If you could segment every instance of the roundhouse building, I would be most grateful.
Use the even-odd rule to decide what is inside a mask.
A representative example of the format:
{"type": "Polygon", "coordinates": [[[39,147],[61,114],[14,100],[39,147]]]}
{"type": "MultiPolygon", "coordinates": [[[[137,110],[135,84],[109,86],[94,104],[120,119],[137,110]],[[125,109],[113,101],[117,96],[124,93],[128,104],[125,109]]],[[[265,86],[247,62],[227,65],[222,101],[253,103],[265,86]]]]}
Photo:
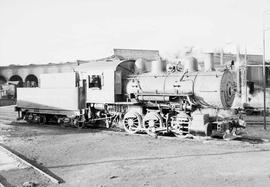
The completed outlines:
{"type": "MultiPolygon", "coordinates": [[[[17,87],[35,87],[39,85],[40,79],[40,74],[51,73],[72,72],[74,68],[72,67],[77,66],[78,62],[82,63],[88,62],[90,61],[80,61],[76,62],[58,63],[41,64],[19,65],[0,66],[0,86],[9,81],[19,81],[17,87]]],[[[114,49],[114,54],[112,55],[122,58],[142,58],[150,60],[156,59],[159,55],[159,51],[155,50],[146,50],[114,49]]],[[[215,68],[222,68],[229,63],[237,61],[237,54],[230,54],[210,53],[204,53],[210,57],[213,62],[215,68]]],[[[263,83],[262,71],[262,67],[253,66],[247,68],[247,80],[253,82],[258,87],[262,87],[263,83]]],[[[247,61],[248,65],[262,65],[262,55],[253,55],[247,54],[247,61]]],[[[267,87],[270,87],[270,69],[268,66],[266,69],[266,77],[267,87]]],[[[244,58],[244,55],[240,55],[239,57],[242,62],[244,58]]],[[[203,62],[201,66],[204,66],[203,62]]]]}
{"type": "Polygon", "coordinates": [[[64,63],[54,64],[52,63],[48,64],[44,64],[36,65],[38,64],[22,65],[18,65],[0,66],[0,86],[4,84],[8,81],[19,81],[18,85],[16,86],[21,87],[36,87],[39,85],[40,75],[46,73],[69,72],[73,71],[73,67],[77,65],[75,62],[66,62],[68,63],[64,63]]]}
{"type": "MultiPolygon", "coordinates": [[[[247,81],[253,83],[255,89],[262,89],[263,85],[263,80],[264,80],[263,76],[263,72],[262,63],[263,59],[262,55],[247,54],[246,61],[247,59],[247,76],[246,74],[247,81]]],[[[241,54],[240,53],[238,58],[236,54],[225,54],[221,55],[220,53],[206,53],[206,55],[209,55],[210,59],[213,63],[215,68],[218,69],[222,69],[226,66],[234,65],[233,66],[233,70],[236,70],[237,62],[237,60],[240,60],[240,64],[238,64],[240,68],[244,71],[245,71],[245,64],[244,66],[245,60],[245,55],[241,54]]],[[[266,73],[265,77],[266,81],[266,88],[270,88],[270,63],[266,61],[266,73]]],[[[204,64],[201,60],[200,64],[203,68],[204,64]]]]}

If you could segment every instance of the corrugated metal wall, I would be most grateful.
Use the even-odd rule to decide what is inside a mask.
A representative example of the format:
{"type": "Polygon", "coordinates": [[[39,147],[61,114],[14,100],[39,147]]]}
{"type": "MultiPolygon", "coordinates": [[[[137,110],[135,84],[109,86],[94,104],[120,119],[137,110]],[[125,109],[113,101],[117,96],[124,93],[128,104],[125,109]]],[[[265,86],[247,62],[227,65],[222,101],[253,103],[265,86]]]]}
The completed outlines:
{"type": "MultiPolygon", "coordinates": [[[[261,67],[248,67],[247,74],[247,80],[250,81],[254,82],[256,86],[263,87],[263,68],[261,67]]],[[[269,87],[270,87],[270,71],[269,67],[266,67],[266,86],[269,87]]]]}

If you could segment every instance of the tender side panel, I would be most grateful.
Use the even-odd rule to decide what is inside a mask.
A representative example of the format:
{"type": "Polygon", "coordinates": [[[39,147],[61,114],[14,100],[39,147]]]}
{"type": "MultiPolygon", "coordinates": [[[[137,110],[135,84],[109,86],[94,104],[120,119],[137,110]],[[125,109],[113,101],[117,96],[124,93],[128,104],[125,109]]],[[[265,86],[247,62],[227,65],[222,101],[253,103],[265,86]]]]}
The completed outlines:
{"type": "Polygon", "coordinates": [[[41,74],[40,77],[41,81],[40,84],[40,88],[72,88],[76,87],[76,76],[74,72],[70,73],[59,73],[41,74]]]}
{"type": "Polygon", "coordinates": [[[18,88],[17,93],[17,107],[24,108],[34,108],[41,109],[60,110],[78,110],[78,89],[76,88],[67,88],[55,89],[33,88],[18,88]]]}

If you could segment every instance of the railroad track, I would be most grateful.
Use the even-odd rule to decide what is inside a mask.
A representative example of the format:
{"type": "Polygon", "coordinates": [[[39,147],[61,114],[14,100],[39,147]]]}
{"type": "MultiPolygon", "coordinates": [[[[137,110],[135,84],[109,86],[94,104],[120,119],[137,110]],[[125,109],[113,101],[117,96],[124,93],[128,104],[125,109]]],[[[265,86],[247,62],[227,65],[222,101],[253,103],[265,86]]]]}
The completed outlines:
{"type": "Polygon", "coordinates": [[[12,106],[4,106],[0,107],[0,119],[6,120],[13,121],[17,119],[17,112],[14,111],[14,109],[15,105],[10,105],[12,106]]]}
{"type": "MultiPolygon", "coordinates": [[[[19,162],[26,165],[31,168],[32,168],[37,171],[41,174],[45,176],[51,180],[52,182],[57,184],[64,183],[64,180],[57,176],[53,173],[44,167],[41,166],[34,162],[17,152],[13,150],[2,144],[0,144],[0,150],[4,151],[6,153],[15,159],[19,162]]],[[[4,186],[0,181],[0,187],[4,186]]]]}
{"type": "MultiPolygon", "coordinates": [[[[264,122],[262,121],[246,121],[247,124],[264,124],[264,122]]],[[[267,125],[270,125],[270,121],[266,121],[267,125]]]]}

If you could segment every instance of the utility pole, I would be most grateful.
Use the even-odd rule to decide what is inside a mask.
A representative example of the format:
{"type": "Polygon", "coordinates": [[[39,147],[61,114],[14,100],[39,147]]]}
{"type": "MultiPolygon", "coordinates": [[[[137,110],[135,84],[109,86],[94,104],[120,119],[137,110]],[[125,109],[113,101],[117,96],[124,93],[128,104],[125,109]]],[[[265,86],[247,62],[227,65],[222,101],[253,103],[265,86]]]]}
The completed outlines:
{"type": "Polygon", "coordinates": [[[247,84],[247,80],[248,82],[247,77],[247,71],[248,73],[247,64],[247,49],[245,46],[245,74],[244,72],[245,75],[244,80],[245,78],[244,84],[245,82],[245,101],[247,104],[248,100],[248,94],[247,91],[248,93],[247,84]]]}
{"type": "Polygon", "coordinates": [[[266,123],[266,82],[265,78],[266,80],[265,64],[265,31],[263,28],[263,97],[264,113],[263,111],[264,119],[264,130],[267,130],[266,123]]]}
{"type": "Polygon", "coordinates": [[[266,120],[266,111],[267,113],[266,108],[266,78],[265,63],[266,63],[265,60],[265,34],[266,30],[269,30],[265,28],[265,15],[270,12],[270,10],[267,10],[263,12],[263,93],[264,91],[263,96],[264,111],[263,116],[264,114],[264,129],[267,130],[266,123],[267,123],[266,120]]]}

